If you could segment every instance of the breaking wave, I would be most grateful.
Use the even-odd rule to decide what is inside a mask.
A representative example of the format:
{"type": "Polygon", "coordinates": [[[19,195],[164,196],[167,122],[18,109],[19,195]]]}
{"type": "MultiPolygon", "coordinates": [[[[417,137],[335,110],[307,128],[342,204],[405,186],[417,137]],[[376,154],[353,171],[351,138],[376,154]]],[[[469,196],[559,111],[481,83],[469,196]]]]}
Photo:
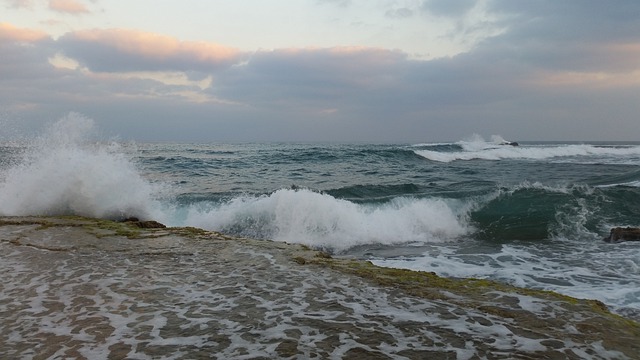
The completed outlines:
{"type": "Polygon", "coordinates": [[[268,195],[238,197],[224,204],[214,205],[208,209],[192,207],[189,211],[186,221],[189,225],[257,238],[265,238],[288,242],[300,243],[327,248],[338,251],[359,245],[376,243],[388,245],[402,243],[440,241],[456,238],[467,233],[469,229],[463,219],[464,211],[456,210],[456,205],[441,199],[428,199],[396,198],[389,202],[376,205],[357,204],[305,189],[298,190],[282,189],[268,195]]]}

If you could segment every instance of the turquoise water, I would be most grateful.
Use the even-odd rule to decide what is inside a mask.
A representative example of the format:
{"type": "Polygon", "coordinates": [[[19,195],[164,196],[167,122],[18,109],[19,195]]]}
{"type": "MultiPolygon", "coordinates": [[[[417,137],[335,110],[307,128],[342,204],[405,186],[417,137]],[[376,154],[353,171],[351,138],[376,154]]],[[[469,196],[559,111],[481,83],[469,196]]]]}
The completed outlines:
{"type": "Polygon", "coordinates": [[[247,237],[307,244],[336,254],[368,259],[379,265],[431,271],[444,275],[490,278],[521,286],[553,290],[577,297],[599,299],[625,315],[637,317],[640,312],[640,243],[609,244],[602,241],[612,226],[640,226],[640,143],[521,143],[516,147],[503,144],[499,135],[486,140],[478,136],[459,141],[419,144],[140,144],[95,140],[90,119],[68,118],[45,130],[42,136],[28,143],[6,143],[0,149],[0,215],[51,215],[72,214],[115,219],[130,216],[154,219],[173,226],[194,226],[247,237]]]}

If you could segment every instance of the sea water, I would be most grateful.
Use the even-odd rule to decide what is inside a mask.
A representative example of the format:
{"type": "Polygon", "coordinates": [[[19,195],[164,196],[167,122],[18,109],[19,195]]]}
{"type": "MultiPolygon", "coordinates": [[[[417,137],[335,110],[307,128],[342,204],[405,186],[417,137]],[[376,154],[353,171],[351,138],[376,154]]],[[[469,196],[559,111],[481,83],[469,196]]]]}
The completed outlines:
{"type": "Polygon", "coordinates": [[[368,259],[378,265],[436,272],[442,276],[487,278],[519,286],[556,291],[570,296],[601,300],[613,310],[630,317],[640,318],[640,243],[607,243],[602,240],[613,226],[640,226],[640,143],[612,143],[598,142],[568,143],[520,142],[520,146],[502,145],[506,141],[497,135],[485,140],[477,135],[458,141],[416,144],[283,143],[199,144],[117,142],[97,136],[92,120],[73,113],[43,129],[41,135],[28,141],[4,141],[0,147],[0,215],[78,215],[115,219],[133,216],[156,220],[171,226],[193,226],[241,236],[309,245],[338,255],[368,259]]]}

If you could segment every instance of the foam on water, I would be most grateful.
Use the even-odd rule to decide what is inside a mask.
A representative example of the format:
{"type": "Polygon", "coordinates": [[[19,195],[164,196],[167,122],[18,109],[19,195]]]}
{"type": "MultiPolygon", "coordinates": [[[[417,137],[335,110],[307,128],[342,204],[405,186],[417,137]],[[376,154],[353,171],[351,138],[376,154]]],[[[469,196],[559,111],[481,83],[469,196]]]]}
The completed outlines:
{"type": "Polygon", "coordinates": [[[442,199],[429,199],[397,198],[390,202],[380,205],[365,205],[357,204],[305,189],[299,190],[281,189],[269,195],[237,197],[229,202],[206,209],[192,207],[185,221],[188,225],[211,229],[220,230],[258,238],[266,238],[340,250],[363,244],[378,243],[383,244],[440,241],[456,238],[467,233],[471,230],[464,218],[466,212],[456,204],[442,199]]]}
{"type": "Polygon", "coordinates": [[[76,113],[71,113],[48,127],[44,133],[27,145],[27,149],[21,160],[11,167],[0,170],[0,215],[81,215],[102,218],[120,218],[130,216],[152,218],[159,215],[154,209],[159,208],[154,197],[159,191],[159,187],[152,185],[140,175],[133,162],[124,155],[116,143],[99,143],[91,140],[94,130],[94,124],[92,120],[76,113]]]}
{"type": "Polygon", "coordinates": [[[442,276],[468,278],[486,278],[508,283],[520,287],[549,290],[578,298],[596,299],[612,306],[613,310],[636,318],[640,317],[640,276],[638,272],[640,268],[640,255],[633,244],[616,244],[616,248],[612,250],[610,245],[602,242],[586,244],[560,240],[534,246],[527,243],[503,244],[496,250],[479,249],[475,251],[467,250],[463,251],[445,244],[435,245],[421,256],[402,258],[372,260],[375,265],[422,271],[433,271],[442,276]]]}

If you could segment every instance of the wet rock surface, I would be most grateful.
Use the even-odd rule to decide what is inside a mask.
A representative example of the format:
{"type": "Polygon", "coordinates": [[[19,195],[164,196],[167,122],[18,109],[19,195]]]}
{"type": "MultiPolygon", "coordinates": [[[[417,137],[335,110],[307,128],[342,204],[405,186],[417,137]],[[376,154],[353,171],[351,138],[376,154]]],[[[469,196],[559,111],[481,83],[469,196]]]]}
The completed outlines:
{"type": "Polygon", "coordinates": [[[634,322],[609,313],[601,303],[570,298],[552,293],[512,288],[486,281],[442,279],[432,274],[380,268],[365,262],[333,258],[300,246],[236,238],[192,228],[142,229],[131,224],[76,218],[0,218],[0,270],[4,276],[0,286],[0,353],[9,358],[261,358],[494,359],[506,358],[597,359],[637,358],[640,353],[640,326],[634,322]]]}
{"type": "Polygon", "coordinates": [[[632,241],[640,241],[640,228],[630,227],[622,228],[624,227],[616,227],[611,229],[609,237],[604,238],[604,241],[609,242],[632,241]]]}

